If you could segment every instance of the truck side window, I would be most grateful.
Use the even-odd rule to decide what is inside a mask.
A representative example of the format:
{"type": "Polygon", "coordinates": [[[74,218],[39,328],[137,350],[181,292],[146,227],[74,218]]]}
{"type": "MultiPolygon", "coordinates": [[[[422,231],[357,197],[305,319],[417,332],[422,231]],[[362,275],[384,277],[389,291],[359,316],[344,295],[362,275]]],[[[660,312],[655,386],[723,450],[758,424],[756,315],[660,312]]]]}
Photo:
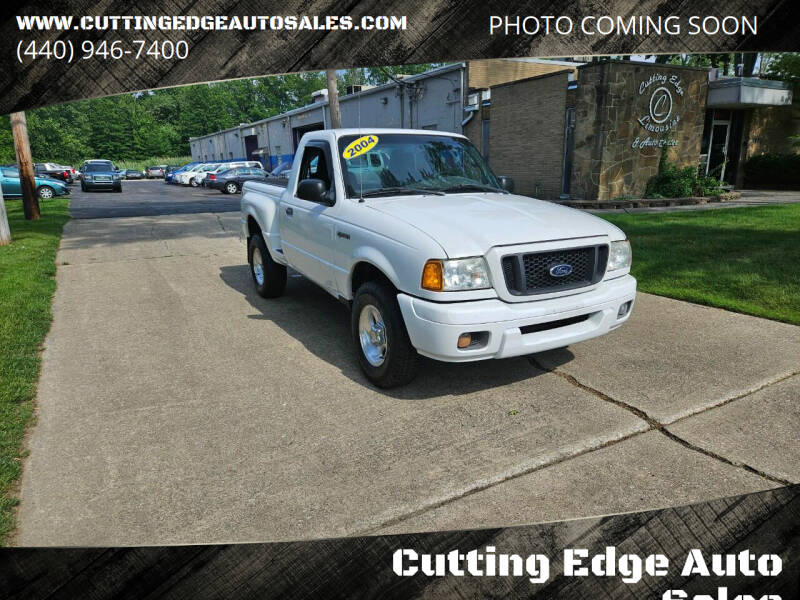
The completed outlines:
{"type": "Polygon", "coordinates": [[[327,164],[323,150],[321,148],[313,146],[307,146],[304,152],[299,173],[299,180],[309,179],[313,178],[322,180],[326,185],[327,189],[331,189],[331,181],[328,173],[327,164]]]}

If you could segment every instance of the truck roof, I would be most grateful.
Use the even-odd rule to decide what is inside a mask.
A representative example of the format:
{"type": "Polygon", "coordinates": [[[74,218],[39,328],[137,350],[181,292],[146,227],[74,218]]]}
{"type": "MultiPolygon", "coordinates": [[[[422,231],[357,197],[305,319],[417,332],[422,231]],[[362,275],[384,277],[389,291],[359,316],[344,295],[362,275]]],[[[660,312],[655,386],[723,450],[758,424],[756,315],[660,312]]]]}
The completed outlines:
{"type": "Polygon", "coordinates": [[[457,133],[444,131],[417,129],[395,128],[371,128],[363,127],[361,128],[347,128],[320,130],[309,132],[310,134],[329,133],[333,133],[336,138],[353,135],[365,135],[372,134],[379,135],[384,134],[437,135],[445,137],[454,137],[465,138],[465,136],[457,133]]]}

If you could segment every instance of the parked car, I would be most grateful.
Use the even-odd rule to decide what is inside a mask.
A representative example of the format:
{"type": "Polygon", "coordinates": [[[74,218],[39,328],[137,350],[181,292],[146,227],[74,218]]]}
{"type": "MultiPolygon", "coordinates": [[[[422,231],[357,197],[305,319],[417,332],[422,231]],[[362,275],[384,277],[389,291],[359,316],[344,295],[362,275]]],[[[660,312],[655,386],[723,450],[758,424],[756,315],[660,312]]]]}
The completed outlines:
{"type": "Polygon", "coordinates": [[[171,183],[175,172],[179,170],[181,167],[177,165],[168,165],[165,170],[164,179],[165,183],[171,183]]]}
{"type": "Polygon", "coordinates": [[[292,166],[292,162],[282,162],[277,166],[269,173],[269,177],[272,178],[288,179],[292,166]]]}
{"type": "Polygon", "coordinates": [[[247,181],[267,181],[268,173],[262,169],[249,167],[239,167],[232,169],[227,169],[218,173],[214,172],[208,174],[205,183],[207,187],[220,190],[222,193],[233,194],[239,192],[242,188],[243,183],[247,181]]]}
{"type": "Polygon", "coordinates": [[[145,177],[149,179],[154,178],[163,178],[165,175],[166,165],[158,165],[154,166],[150,166],[146,167],[145,172],[145,177]]]}
{"type": "Polygon", "coordinates": [[[144,172],[137,169],[126,169],[121,172],[124,179],[141,179],[145,177],[144,172]]]}
{"type": "MultiPolygon", "coordinates": [[[[69,189],[64,181],[48,177],[42,177],[34,176],[37,196],[44,200],[70,193],[69,189]]],[[[7,198],[23,196],[18,168],[14,166],[0,168],[0,184],[3,196],[7,198]]]]}
{"type": "Polygon", "coordinates": [[[195,173],[202,167],[208,163],[197,163],[177,173],[176,174],[174,180],[177,183],[183,185],[188,185],[189,178],[194,176],[195,173]]]}
{"type": "Polygon", "coordinates": [[[192,187],[197,187],[200,185],[201,177],[206,175],[204,174],[215,169],[221,164],[219,163],[204,163],[191,170],[185,172],[180,180],[183,185],[188,185],[192,187]]]}
{"type": "Polygon", "coordinates": [[[511,193],[513,180],[495,175],[466,136],[425,130],[375,129],[366,136],[360,128],[306,132],[297,151],[296,166],[285,186],[255,181],[245,182],[241,202],[241,228],[247,240],[247,258],[256,291],[266,299],[284,294],[289,266],[351,307],[351,336],[364,374],[378,387],[392,387],[411,381],[418,368],[420,355],[443,361],[460,362],[525,355],[566,346],[608,333],[630,318],[637,282],[630,274],[631,250],[624,233],[609,222],[581,211],[511,193]],[[384,153],[387,162],[377,171],[358,170],[356,158],[369,151],[384,153]]]}
{"type": "Polygon", "coordinates": [[[68,165],[59,165],[59,167],[65,170],[69,174],[69,179],[68,183],[72,183],[78,178],[77,171],[72,166],[68,165]]]}
{"type": "Polygon", "coordinates": [[[233,161],[221,163],[214,169],[206,172],[200,171],[196,176],[196,178],[199,182],[201,186],[205,186],[207,178],[209,174],[217,174],[229,169],[240,167],[244,167],[260,169],[263,167],[259,161],[233,161]]]}
{"type": "Polygon", "coordinates": [[[34,166],[35,177],[48,177],[70,183],[72,182],[72,177],[70,172],[65,167],[52,163],[35,163],[34,166]]]}
{"type": "Polygon", "coordinates": [[[81,169],[82,174],[81,187],[82,191],[110,189],[117,193],[122,191],[122,175],[110,160],[100,159],[86,160],[81,169]]]}
{"type": "Polygon", "coordinates": [[[176,183],[174,179],[177,174],[196,164],[197,163],[189,163],[182,166],[168,167],[165,173],[164,183],[176,183]]]}

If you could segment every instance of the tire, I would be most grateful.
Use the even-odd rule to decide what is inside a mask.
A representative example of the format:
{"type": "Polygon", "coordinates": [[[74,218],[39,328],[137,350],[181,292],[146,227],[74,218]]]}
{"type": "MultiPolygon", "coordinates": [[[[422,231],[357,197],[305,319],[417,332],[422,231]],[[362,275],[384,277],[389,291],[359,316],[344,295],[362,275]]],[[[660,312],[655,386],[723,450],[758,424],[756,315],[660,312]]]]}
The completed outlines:
{"type": "Polygon", "coordinates": [[[234,182],[230,182],[224,185],[224,192],[228,194],[234,194],[238,192],[238,185],[234,182]]]}
{"type": "Polygon", "coordinates": [[[194,177],[189,181],[189,185],[192,187],[198,187],[199,185],[199,184],[194,177]]]}
{"type": "Polygon", "coordinates": [[[360,366],[368,379],[376,386],[385,389],[399,386],[409,383],[418,373],[420,358],[410,341],[397,300],[396,292],[387,285],[379,282],[372,281],[363,284],[357,291],[352,305],[351,320],[351,331],[360,366]],[[370,331],[376,334],[371,336],[370,331]]]}
{"type": "Polygon", "coordinates": [[[113,187],[113,191],[116,193],[121,193],[122,191],[122,187],[121,185],[113,187]]]}
{"type": "Polygon", "coordinates": [[[81,183],[81,189],[83,192],[87,192],[87,188],[83,181],[81,183]]]}
{"type": "Polygon", "coordinates": [[[248,246],[248,261],[253,282],[259,295],[265,298],[275,298],[280,296],[284,293],[287,281],[287,271],[286,266],[276,263],[271,257],[261,234],[254,234],[250,239],[248,246]]]}
{"type": "Polygon", "coordinates": [[[55,192],[53,188],[46,185],[44,185],[37,188],[37,195],[39,199],[46,200],[52,199],[55,195],[55,192]]]}

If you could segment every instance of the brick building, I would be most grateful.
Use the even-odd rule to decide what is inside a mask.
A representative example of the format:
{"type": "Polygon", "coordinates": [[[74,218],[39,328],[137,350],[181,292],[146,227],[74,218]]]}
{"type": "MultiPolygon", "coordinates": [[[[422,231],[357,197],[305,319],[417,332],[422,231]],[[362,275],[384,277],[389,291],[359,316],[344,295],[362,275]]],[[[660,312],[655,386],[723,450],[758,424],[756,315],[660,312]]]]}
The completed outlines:
{"type": "MultiPolygon", "coordinates": [[[[343,127],[390,127],[443,130],[466,134],[487,159],[496,173],[513,177],[519,193],[545,199],[604,200],[642,195],[650,178],[656,175],[662,151],[679,166],[693,166],[736,187],[742,187],[745,160],[757,154],[796,152],[788,137],[800,132],[800,104],[795,103],[788,83],[741,77],[716,78],[708,69],[625,61],[579,62],[520,58],[458,62],[380,86],[359,88],[340,98],[343,127]]],[[[291,160],[304,132],[329,127],[330,119],[326,91],[320,90],[312,104],[264,120],[190,139],[192,157],[199,161],[259,159],[269,168],[291,160]]]]}
{"type": "Polygon", "coordinates": [[[513,176],[519,193],[547,199],[609,200],[621,197],[641,197],[650,178],[657,173],[662,151],[678,166],[693,166],[738,188],[743,183],[745,161],[756,154],[795,152],[788,136],[800,132],[800,105],[792,102],[792,90],[787,83],[750,78],[712,78],[708,69],[625,61],[590,62],[536,76],[494,84],[483,90],[474,90],[475,101],[466,109],[471,113],[462,130],[485,155],[496,173],[513,176]]]}

